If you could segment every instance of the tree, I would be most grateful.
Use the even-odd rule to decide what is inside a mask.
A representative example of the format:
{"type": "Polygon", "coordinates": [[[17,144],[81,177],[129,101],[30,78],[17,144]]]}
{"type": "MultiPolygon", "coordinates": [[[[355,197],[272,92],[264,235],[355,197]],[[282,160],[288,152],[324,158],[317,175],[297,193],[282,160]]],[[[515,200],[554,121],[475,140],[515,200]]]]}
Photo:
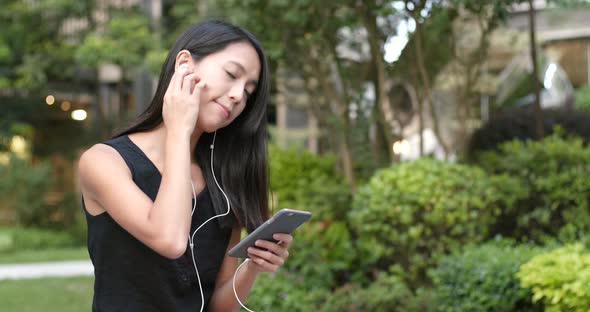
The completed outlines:
{"type": "Polygon", "coordinates": [[[536,131],[538,139],[542,139],[544,137],[543,116],[541,105],[540,84],[538,72],[537,51],[536,41],[535,16],[535,8],[532,0],[528,0],[529,8],[528,12],[529,16],[529,23],[530,47],[532,70],[532,78],[534,97],[534,103],[535,119],[536,131]]]}
{"type": "MultiPolygon", "coordinates": [[[[77,62],[84,67],[96,69],[103,64],[116,64],[121,70],[121,77],[117,84],[119,96],[119,112],[107,119],[115,118],[117,120],[108,120],[110,125],[113,122],[119,122],[124,112],[120,110],[124,107],[125,99],[125,87],[128,82],[127,77],[131,71],[146,63],[146,58],[150,51],[156,51],[160,48],[157,34],[153,36],[150,30],[149,20],[139,7],[132,7],[128,8],[110,9],[109,18],[104,25],[93,24],[97,27],[86,34],[81,45],[76,49],[75,56],[77,62]]],[[[97,119],[103,120],[104,116],[99,107],[97,119]]]]}
{"type": "Polygon", "coordinates": [[[477,118],[475,106],[479,104],[479,98],[485,76],[485,70],[487,62],[492,34],[508,17],[510,7],[521,1],[517,0],[506,0],[502,1],[490,0],[455,0],[451,2],[454,8],[462,17],[463,28],[454,28],[452,33],[454,42],[461,43],[465,33],[469,33],[468,37],[473,36],[476,40],[470,41],[468,45],[462,44],[459,48],[456,43],[452,47],[452,62],[455,67],[455,74],[457,78],[457,118],[459,123],[458,138],[456,145],[458,150],[463,150],[470,134],[469,121],[477,118]]]}
{"type": "Polygon", "coordinates": [[[321,96],[312,99],[309,104],[310,110],[324,127],[328,127],[335,140],[335,150],[340,155],[341,165],[348,183],[354,190],[356,183],[350,140],[350,129],[349,106],[351,102],[351,92],[355,92],[360,84],[351,84],[353,77],[348,77],[348,60],[344,60],[338,55],[337,48],[339,42],[339,29],[356,23],[350,1],[343,0],[320,3],[308,0],[294,1],[280,1],[272,2],[260,0],[250,1],[246,4],[241,1],[228,0],[218,2],[221,7],[233,20],[251,30],[258,35],[266,47],[270,58],[276,69],[280,59],[285,70],[302,73],[308,89],[321,96]]]}
{"type": "MultiPolygon", "coordinates": [[[[465,8],[472,14],[475,14],[477,17],[487,19],[488,29],[482,28],[482,39],[488,36],[500,23],[504,21],[513,5],[526,2],[528,3],[529,29],[529,49],[532,67],[530,78],[533,86],[534,102],[534,110],[536,134],[538,138],[544,137],[543,116],[542,106],[540,92],[541,86],[538,70],[538,52],[536,38],[536,24],[535,19],[537,12],[535,9],[533,0],[503,0],[499,1],[473,0],[454,0],[454,4],[465,8]]],[[[547,6],[553,5],[559,7],[577,7],[590,5],[589,1],[583,0],[547,0],[547,6]]],[[[488,46],[488,42],[482,40],[480,51],[477,56],[481,59],[485,57],[488,46]]]]}
{"type": "Polygon", "coordinates": [[[0,88],[9,89],[19,93],[38,93],[47,88],[49,84],[56,82],[71,81],[75,74],[75,64],[73,60],[73,49],[76,39],[76,35],[67,31],[63,26],[63,21],[67,19],[75,19],[84,17],[90,4],[86,1],[68,0],[32,1],[4,0],[0,16],[0,39],[0,88]]]}
{"type": "MultiPolygon", "coordinates": [[[[536,24],[535,20],[536,12],[533,0],[503,0],[499,1],[473,0],[452,0],[455,6],[466,9],[469,13],[474,15],[481,21],[480,28],[482,33],[480,46],[473,55],[476,58],[470,58],[473,65],[482,64],[480,60],[484,60],[487,54],[489,43],[489,36],[493,30],[507,18],[510,9],[513,5],[528,2],[529,30],[529,49],[532,67],[530,78],[533,86],[535,126],[538,139],[544,137],[543,116],[542,106],[540,92],[541,87],[539,78],[538,67],[538,55],[536,37],[536,24]]],[[[590,5],[589,1],[583,0],[547,0],[548,7],[552,5],[559,7],[573,7],[586,6],[590,5]]],[[[475,73],[480,75],[477,66],[475,66],[475,73]]]]}
{"type": "MultiPolygon", "coordinates": [[[[358,132],[365,131],[367,136],[362,141],[365,150],[384,151],[391,156],[391,145],[398,135],[392,126],[395,117],[387,100],[389,72],[384,60],[384,44],[395,32],[400,19],[390,1],[369,1],[343,0],[324,2],[306,0],[292,1],[249,1],[246,5],[242,1],[228,0],[219,2],[229,17],[260,35],[276,65],[280,59],[287,71],[301,73],[306,83],[307,92],[312,98],[308,107],[328,135],[332,135],[336,143],[334,149],[340,156],[342,167],[350,184],[355,185],[355,168],[359,163],[354,161],[356,145],[352,147],[351,136],[358,137],[358,132]],[[366,87],[372,84],[375,88],[375,99],[362,108],[370,112],[367,122],[349,117],[357,114],[359,101],[365,101],[366,87]],[[368,125],[378,130],[376,136],[369,135],[369,131],[359,128],[368,125]]],[[[381,165],[379,152],[371,154],[376,167],[381,165]]],[[[365,115],[363,111],[357,115],[365,115]]]]}
{"type": "MultiPolygon", "coordinates": [[[[74,57],[75,46],[79,39],[79,31],[76,22],[84,18],[90,5],[89,1],[63,0],[50,0],[31,1],[3,0],[0,12],[0,83],[0,90],[2,95],[0,111],[0,141],[6,142],[14,135],[23,136],[31,146],[33,159],[46,156],[57,151],[66,156],[86,139],[84,136],[69,137],[66,144],[61,133],[69,133],[82,130],[82,123],[68,119],[64,119],[64,111],[42,104],[48,91],[65,91],[70,92],[80,87],[77,81],[77,69],[74,57]]],[[[7,150],[5,144],[0,144],[0,150],[7,150]]]]}
{"type": "MultiPolygon", "coordinates": [[[[399,130],[393,126],[395,124],[393,111],[387,97],[388,85],[387,66],[384,59],[384,45],[389,35],[395,32],[391,24],[385,27],[388,33],[384,33],[378,24],[378,20],[391,20],[391,16],[396,16],[393,7],[390,2],[374,0],[372,1],[356,1],[356,9],[360,16],[362,25],[367,32],[367,37],[370,53],[370,58],[369,63],[373,69],[372,79],[376,90],[376,98],[375,102],[378,113],[375,119],[382,127],[387,145],[393,143],[399,134],[399,130]]],[[[391,159],[394,159],[393,150],[387,147],[391,159]]],[[[397,19],[394,19],[394,23],[397,24],[397,19]]]]}
{"type": "Polygon", "coordinates": [[[417,91],[418,113],[420,120],[420,132],[423,127],[424,110],[423,103],[427,106],[433,126],[433,130],[446,155],[449,153],[450,148],[443,138],[438,113],[434,102],[433,89],[434,80],[443,67],[449,62],[452,42],[445,39],[451,31],[451,25],[454,15],[441,1],[419,0],[403,0],[404,8],[401,13],[408,19],[413,21],[416,26],[409,42],[404,49],[400,58],[392,68],[392,76],[407,77],[412,81],[417,91]]]}
{"type": "Polygon", "coordinates": [[[512,6],[524,0],[457,0],[447,1],[423,0],[404,0],[405,6],[404,14],[416,23],[416,28],[399,61],[393,66],[393,75],[398,76],[408,76],[413,80],[417,90],[419,104],[424,100],[428,107],[436,136],[445,151],[450,152],[450,142],[446,142],[441,132],[440,121],[434,101],[433,92],[434,84],[453,85],[457,101],[456,115],[451,117],[458,121],[457,141],[453,142],[456,149],[461,150],[469,135],[469,121],[474,119],[481,85],[485,76],[485,68],[490,46],[491,35],[506,19],[512,6]],[[471,37],[466,46],[464,38],[467,34],[471,37]],[[452,81],[449,81],[449,75],[441,75],[442,71],[447,74],[451,73],[452,81]]]}

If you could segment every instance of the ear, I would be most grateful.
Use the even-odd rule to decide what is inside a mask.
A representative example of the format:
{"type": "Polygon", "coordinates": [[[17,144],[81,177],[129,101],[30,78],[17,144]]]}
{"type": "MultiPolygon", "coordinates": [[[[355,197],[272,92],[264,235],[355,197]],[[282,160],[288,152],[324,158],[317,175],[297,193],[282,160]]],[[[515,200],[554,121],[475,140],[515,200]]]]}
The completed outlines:
{"type": "Polygon", "coordinates": [[[188,67],[190,71],[194,68],[194,61],[192,55],[188,50],[184,49],[179,52],[176,57],[175,68],[177,71],[180,66],[181,65],[186,64],[188,67]]]}

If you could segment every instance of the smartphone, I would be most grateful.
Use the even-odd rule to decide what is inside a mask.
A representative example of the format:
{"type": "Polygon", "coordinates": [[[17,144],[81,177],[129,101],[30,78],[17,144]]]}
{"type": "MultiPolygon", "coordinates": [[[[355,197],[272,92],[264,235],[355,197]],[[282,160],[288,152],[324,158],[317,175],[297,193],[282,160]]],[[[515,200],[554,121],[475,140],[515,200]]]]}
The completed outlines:
{"type": "Polygon", "coordinates": [[[228,253],[229,256],[240,258],[248,258],[247,248],[255,246],[255,240],[264,240],[276,242],[273,238],[273,234],[278,233],[283,233],[290,234],[311,217],[311,212],[289,209],[284,208],[275,213],[271,218],[257,228],[243,239],[231,249],[228,253]]]}

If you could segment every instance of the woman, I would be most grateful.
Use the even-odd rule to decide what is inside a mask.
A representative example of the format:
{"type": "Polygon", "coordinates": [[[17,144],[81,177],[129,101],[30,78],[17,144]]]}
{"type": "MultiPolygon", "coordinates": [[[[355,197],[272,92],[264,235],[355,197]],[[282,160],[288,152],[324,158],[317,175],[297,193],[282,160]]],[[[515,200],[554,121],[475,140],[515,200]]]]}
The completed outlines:
{"type": "MultiPolygon", "coordinates": [[[[79,172],[88,226],[89,253],[95,268],[93,311],[194,311],[200,307],[201,311],[231,311],[240,308],[231,285],[238,262],[225,254],[238,242],[243,226],[249,233],[268,218],[267,162],[266,149],[266,108],[269,95],[269,78],[265,55],[258,41],[244,29],[220,21],[206,21],[192,26],[177,39],[163,66],[155,96],[147,110],[128,128],[110,140],[92,147],[82,155],[79,164],[79,172]]],[[[249,249],[250,261],[246,262],[235,278],[237,296],[244,301],[258,273],[276,271],[285,261],[292,238],[289,234],[274,234],[277,242],[257,241],[258,248],[249,249]]]]}

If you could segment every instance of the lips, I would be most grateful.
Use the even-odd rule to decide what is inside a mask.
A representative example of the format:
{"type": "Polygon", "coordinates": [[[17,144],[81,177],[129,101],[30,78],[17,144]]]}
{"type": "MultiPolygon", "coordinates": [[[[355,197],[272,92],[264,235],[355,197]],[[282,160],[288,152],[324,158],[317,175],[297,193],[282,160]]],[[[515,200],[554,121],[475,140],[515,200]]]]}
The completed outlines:
{"type": "Polygon", "coordinates": [[[229,109],[225,106],[221,104],[216,101],[215,102],[221,109],[221,110],[224,114],[225,118],[229,118],[230,117],[230,113],[231,113],[229,109]]]}

